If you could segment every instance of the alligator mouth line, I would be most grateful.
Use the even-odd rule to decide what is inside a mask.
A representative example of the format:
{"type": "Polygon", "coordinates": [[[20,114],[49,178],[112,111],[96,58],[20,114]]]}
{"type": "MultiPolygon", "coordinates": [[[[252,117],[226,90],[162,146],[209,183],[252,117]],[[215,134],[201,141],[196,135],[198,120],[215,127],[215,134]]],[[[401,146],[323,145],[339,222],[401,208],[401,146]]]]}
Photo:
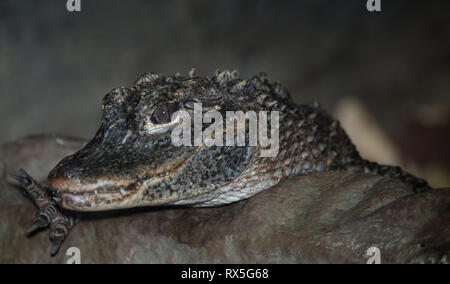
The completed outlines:
{"type": "Polygon", "coordinates": [[[53,199],[64,208],[75,210],[85,210],[100,211],[111,205],[129,201],[136,192],[136,183],[124,182],[115,183],[110,181],[106,182],[100,182],[93,184],[86,184],[84,185],[60,179],[54,179],[50,181],[50,188],[53,194],[53,199]]]}
{"type": "Polygon", "coordinates": [[[89,210],[96,211],[104,210],[107,206],[124,202],[128,200],[134,195],[135,191],[127,191],[125,188],[121,187],[113,190],[111,189],[96,189],[92,191],[79,192],[57,191],[59,190],[54,191],[54,200],[64,208],[69,209],[74,209],[78,210],[83,209],[89,210]]]}

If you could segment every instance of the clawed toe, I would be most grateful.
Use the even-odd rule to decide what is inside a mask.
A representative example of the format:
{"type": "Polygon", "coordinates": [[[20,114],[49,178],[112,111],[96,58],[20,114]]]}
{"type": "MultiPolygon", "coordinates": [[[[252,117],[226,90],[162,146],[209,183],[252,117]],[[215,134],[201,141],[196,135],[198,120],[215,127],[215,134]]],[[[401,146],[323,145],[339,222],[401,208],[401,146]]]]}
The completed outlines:
{"type": "Polygon", "coordinates": [[[36,217],[32,225],[26,230],[26,233],[29,235],[42,228],[44,228],[48,226],[48,222],[42,218],[40,217],[36,217]]]}
{"type": "Polygon", "coordinates": [[[59,249],[63,241],[67,236],[70,229],[75,225],[76,221],[75,217],[63,215],[60,211],[58,216],[52,220],[50,227],[50,239],[52,242],[51,250],[50,251],[51,255],[55,255],[59,249]]]}
{"type": "Polygon", "coordinates": [[[20,183],[25,187],[27,187],[32,184],[33,179],[22,169],[19,170],[20,175],[17,175],[10,173],[9,174],[12,178],[16,180],[20,183]]]}
{"type": "Polygon", "coordinates": [[[24,187],[26,192],[35,203],[39,209],[38,213],[37,213],[31,226],[26,231],[27,234],[31,234],[40,229],[49,227],[50,237],[52,244],[50,251],[52,256],[57,253],[62,243],[67,236],[69,231],[76,223],[76,219],[72,216],[68,216],[61,211],[49,192],[47,188],[38,183],[21,168],[19,175],[11,174],[9,175],[19,182],[24,187]]]}

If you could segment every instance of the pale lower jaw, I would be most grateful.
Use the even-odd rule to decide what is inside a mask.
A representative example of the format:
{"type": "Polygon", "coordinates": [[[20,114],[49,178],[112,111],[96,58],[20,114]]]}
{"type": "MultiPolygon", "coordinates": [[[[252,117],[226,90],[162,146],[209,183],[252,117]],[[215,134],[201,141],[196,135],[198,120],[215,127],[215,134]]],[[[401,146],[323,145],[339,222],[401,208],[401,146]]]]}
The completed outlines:
{"type": "Polygon", "coordinates": [[[121,204],[129,195],[129,194],[120,191],[111,193],[96,193],[93,191],[91,192],[87,192],[80,194],[75,194],[66,192],[59,195],[54,198],[61,207],[68,210],[77,211],[102,211],[109,210],[122,207],[121,204]]]}

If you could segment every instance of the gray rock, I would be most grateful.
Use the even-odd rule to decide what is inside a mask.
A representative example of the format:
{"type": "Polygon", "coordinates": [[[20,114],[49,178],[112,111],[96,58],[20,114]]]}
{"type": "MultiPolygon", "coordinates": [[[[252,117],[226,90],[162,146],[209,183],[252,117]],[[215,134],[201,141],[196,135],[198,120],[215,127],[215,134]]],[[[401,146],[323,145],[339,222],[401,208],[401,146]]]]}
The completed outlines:
{"type": "MultiPolygon", "coordinates": [[[[250,199],[217,208],[145,208],[112,212],[84,214],[82,222],[74,227],[57,256],[50,258],[48,233],[44,231],[27,238],[24,232],[37,210],[19,187],[10,184],[11,180],[3,174],[0,186],[0,263],[65,263],[69,257],[65,253],[69,247],[79,247],[82,263],[366,263],[369,257],[366,252],[370,247],[378,247],[382,263],[401,263],[414,262],[447,263],[450,255],[450,189],[437,189],[421,194],[414,194],[399,181],[380,177],[356,175],[344,172],[331,172],[293,178],[250,199]]],[[[84,144],[83,140],[51,136],[36,136],[22,139],[2,146],[0,150],[0,163],[9,172],[15,172],[22,167],[39,180],[45,180],[46,174],[61,158],[74,152],[84,144]]]]}

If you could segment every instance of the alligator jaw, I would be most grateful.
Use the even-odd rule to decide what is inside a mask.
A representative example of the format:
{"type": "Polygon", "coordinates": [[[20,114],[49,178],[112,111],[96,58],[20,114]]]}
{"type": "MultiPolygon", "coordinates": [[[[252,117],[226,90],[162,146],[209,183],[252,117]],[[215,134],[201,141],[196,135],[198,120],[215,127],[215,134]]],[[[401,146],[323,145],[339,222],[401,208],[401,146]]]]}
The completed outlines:
{"type": "Polygon", "coordinates": [[[129,182],[99,181],[96,183],[85,183],[77,182],[59,177],[53,177],[48,180],[49,184],[54,196],[54,200],[62,207],[69,210],[80,211],[101,211],[119,207],[132,207],[131,202],[136,192],[134,184],[129,182]]]}

